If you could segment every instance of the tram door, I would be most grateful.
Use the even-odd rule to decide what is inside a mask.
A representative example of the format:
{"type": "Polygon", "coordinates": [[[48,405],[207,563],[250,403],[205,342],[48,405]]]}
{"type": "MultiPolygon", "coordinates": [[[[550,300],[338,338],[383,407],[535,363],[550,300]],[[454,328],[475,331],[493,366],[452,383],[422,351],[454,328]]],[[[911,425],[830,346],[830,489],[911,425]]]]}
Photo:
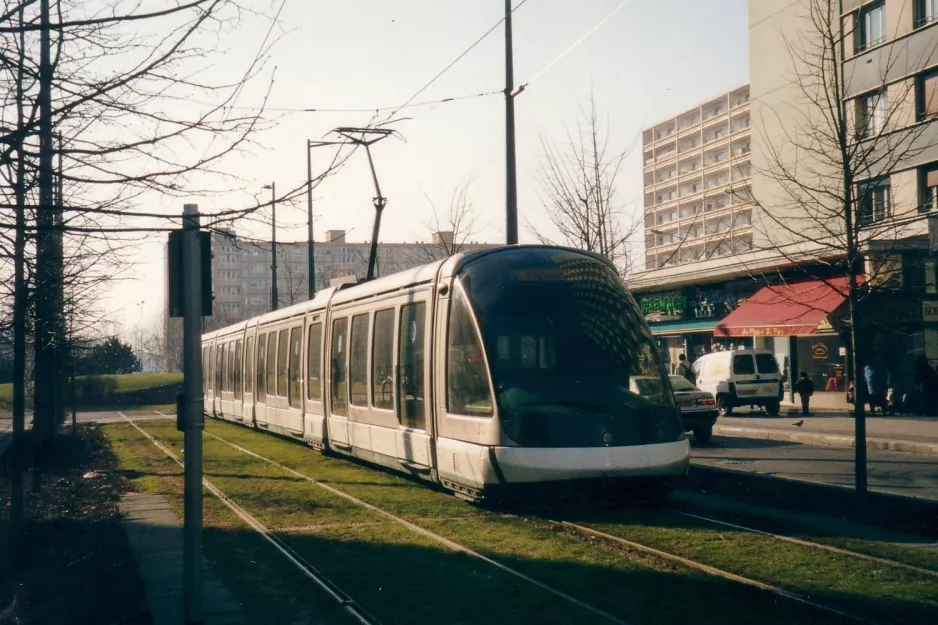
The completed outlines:
{"type": "Polygon", "coordinates": [[[427,428],[429,409],[427,390],[429,335],[427,324],[428,302],[419,300],[401,304],[399,316],[396,375],[397,414],[401,429],[398,439],[398,457],[407,465],[417,467],[430,467],[430,436],[427,428]]]}
{"type": "Polygon", "coordinates": [[[350,449],[348,422],[348,379],[349,323],[348,317],[332,318],[332,329],[328,361],[329,371],[329,400],[328,435],[330,445],[334,445],[343,450],[350,449]]]}

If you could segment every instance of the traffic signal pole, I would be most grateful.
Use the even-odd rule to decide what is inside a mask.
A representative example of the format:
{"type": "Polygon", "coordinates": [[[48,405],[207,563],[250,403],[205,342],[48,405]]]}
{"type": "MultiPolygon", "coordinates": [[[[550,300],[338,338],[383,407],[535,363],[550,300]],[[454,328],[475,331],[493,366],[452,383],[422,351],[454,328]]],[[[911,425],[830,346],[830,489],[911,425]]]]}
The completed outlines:
{"type": "Polygon", "coordinates": [[[204,399],[202,393],[201,333],[202,319],[202,304],[200,222],[197,204],[185,204],[183,213],[182,252],[182,289],[184,394],[179,409],[183,410],[184,448],[184,540],[183,547],[184,615],[186,625],[197,625],[203,622],[202,544],[201,537],[203,519],[202,484],[202,431],[204,427],[204,399]]]}

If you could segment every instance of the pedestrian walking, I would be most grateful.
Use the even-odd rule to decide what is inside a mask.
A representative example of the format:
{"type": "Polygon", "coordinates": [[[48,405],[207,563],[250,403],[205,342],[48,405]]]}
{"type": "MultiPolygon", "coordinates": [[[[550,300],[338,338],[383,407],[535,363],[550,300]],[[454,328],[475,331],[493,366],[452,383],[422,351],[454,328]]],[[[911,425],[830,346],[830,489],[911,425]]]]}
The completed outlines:
{"type": "Polygon", "coordinates": [[[795,392],[800,396],[802,407],[802,416],[811,416],[809,409],[810,397],[813,395],[814,389],[813,381],[807,376],[807,373],[802,371],[799,378],[795,384],[795,392]]]}
{"type": "Polygon", "coordinates": [[[685,354],[681,353],[679,356],[679,363],[676,369],[676,374],[681,376],[688,380],[690,383],[695,385],[696,379],[696,375],[692,368],[688,362],[685,354]]]}
{"type": "Polygon", "coordinates": [[[915,382],[920,400],[922,412],[927,415],[932,416],[938,415],[938,373],[929,363],[925,356],[921,355],[916,358],[915,373],[915,382]]]}
{"type": "Polygon", "coordinates": [[[877,351],[874,351],[864,367],[864,374],[869,395],[870,414],[875,413],[876,407],[879,407],[881,413],[885,412],[885,407],[887,388],[887,370],[877,351]]]}

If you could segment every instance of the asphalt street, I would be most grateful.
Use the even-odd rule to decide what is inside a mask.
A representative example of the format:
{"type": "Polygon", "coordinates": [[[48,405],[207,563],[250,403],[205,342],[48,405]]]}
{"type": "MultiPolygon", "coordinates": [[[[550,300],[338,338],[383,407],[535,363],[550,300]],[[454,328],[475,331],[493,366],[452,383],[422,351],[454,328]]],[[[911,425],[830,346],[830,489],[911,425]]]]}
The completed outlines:
{"type": "MultiPolygon", "coordinates": [[[[854,486],[854,449],[814,446],[790,442],[715,436],[708,443],[702,444],[692,440],[692,463],[723,469],[752,472],[778,477],[850,487],[854,486]]],[[[887,451],[868,451],[868,477],[871,490],[938,500],[938,457],[887,451]]]]}
{"type": "MultiPolygon", "coordinates": [[[[77,422],[87,422],[110,423],[121,422],[125,419],[116,411],[100,411],[98,412],[79,412],[76,416],[77,422]]],[[[3,411],[0,415],[0,453],[3,453],[12,440],[12,413],[3,411]]],[[[175,415],[165,415],[153,413],[140,414],[131,412],[127,417],[136,420],[167,419],[175,419],[175,415]]],[[[31,427],[32,415],[27,413],[26,422],[26,428],[31,427]]],[[[72,423],[70,413],[66,418],[66,424],[72,423]]]]}

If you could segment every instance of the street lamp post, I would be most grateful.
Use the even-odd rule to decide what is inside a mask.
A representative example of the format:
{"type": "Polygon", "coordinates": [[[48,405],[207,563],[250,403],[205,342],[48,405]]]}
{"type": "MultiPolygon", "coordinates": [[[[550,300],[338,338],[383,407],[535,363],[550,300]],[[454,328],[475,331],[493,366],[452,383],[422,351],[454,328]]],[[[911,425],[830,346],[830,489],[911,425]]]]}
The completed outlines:
{"type": "Polygon", "coordinates": [[[271,310],[277,310],[279,302],[277,272],[276,237],[276,200],[275,181],[269,185],[264,185],[263,189],[271,189],[271,195],[272,224],[271,249],[271,275],[272,279],[271,298],[271,310]]]}
{"type": "Polygon", "coordinates": [[[306,140],[307,172],[307,198],[308,220],[308,241],[307,246],[308,250],[308,297],[311,301],[315,295],[315,270],[314,247],[313,220],[312,174],[311,157],[311,140],[306,140]]]}

